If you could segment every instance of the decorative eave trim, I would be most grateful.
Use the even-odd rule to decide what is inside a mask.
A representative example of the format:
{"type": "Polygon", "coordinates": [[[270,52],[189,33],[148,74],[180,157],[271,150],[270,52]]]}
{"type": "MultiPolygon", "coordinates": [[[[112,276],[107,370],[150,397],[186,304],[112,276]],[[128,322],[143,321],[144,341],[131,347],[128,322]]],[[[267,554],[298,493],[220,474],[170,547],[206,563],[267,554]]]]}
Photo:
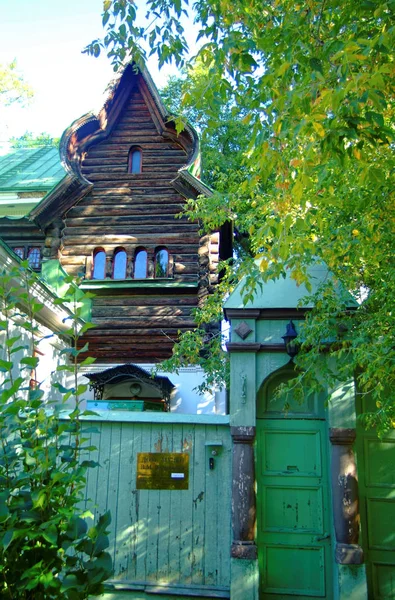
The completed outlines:
{"type": "Polygon", "coordinates": [[[52,191],[48,193],[42,201],[33,208],[27,216],[30,220],[35,222],[43,229],[53,222],[56,215],[61,214],[67,211],[70,205],[70,198],[74,204],[80,200],[92,190],[93,184],[89,182],[83,177],[79,178],[69,173],[55,186],[52,191]]]}
{"type": "Polygon", "coordinates": [[[175,386],[167,376],[153,375],[137,365],[128,363],[110,368],[103,371],[86,373],[83,375],[90,380],[89,388],[94,390],[95,394],[95,399],[101,399],[105,385],[130,379],[135,379],[140,382],[153,387],[160,391],[166,400],[169,400],[171,393],[175,386]]]}
{"type": "Polygon", "coordinates": [[[213,192],[208,186],[198,179],[187,170],[190,165],[188,165],[179,170],[177,177],[173,180],[171,182],[174,187],[178,191],[187,198],[191,196],[191,190],[194,196],[199,195],[204,195],[207,197],[213,196],[213,192]]]}

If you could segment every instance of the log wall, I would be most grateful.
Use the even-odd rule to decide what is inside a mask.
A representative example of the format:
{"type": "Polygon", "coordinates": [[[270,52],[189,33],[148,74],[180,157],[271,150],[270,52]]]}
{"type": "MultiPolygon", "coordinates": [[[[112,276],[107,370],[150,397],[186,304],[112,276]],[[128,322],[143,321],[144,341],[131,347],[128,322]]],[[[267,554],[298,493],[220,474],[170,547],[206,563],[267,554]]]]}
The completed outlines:
{"type": "Polygon", "coordinates": [[[87,333],[81,344],[90,343],[88,354],[108,362],[153,362],[169,357],[179,331],[184,331],[194,326],[192,311],[204,297],[216,279],[215,268],[218,258],[218,235],[201,237],[198,223],[189,221],[186,217],[176,218],[187,202],[171,183],[180,168],[188,162],[186,150],[166,132],[159,134],[155,116],[145,101],[139,85],[135,84],[109,136],[104,140],[91,146],[84,154],[81,167],[82,175],[94,185],[92,191],[65,214],[60,246],[60,262],[67,272],[76,275],[82,272],[87,280],[91,279],[93,270],[93,256],[95,248],[104,248],[107,257],[106,281],[111,282],[114,251],[121,247],[126,251],[128,259],[127,277],[132,278],[136,248],[143,247],[148,251],[149,277],[153,278],[155,251],[158,247],[166,247],[170,257],[169,280],[181,286],[174,290],[164,286],[159,278],[156,285],[148,289],[141,279],[142,288],[125,289],[117,282],[116,290],[101,290],[98,298],[94,299],[92,319],[97,327],[87,333]],[[142,150],[142,173],[128,174],[128,153],[134,145],[142,150]]]}

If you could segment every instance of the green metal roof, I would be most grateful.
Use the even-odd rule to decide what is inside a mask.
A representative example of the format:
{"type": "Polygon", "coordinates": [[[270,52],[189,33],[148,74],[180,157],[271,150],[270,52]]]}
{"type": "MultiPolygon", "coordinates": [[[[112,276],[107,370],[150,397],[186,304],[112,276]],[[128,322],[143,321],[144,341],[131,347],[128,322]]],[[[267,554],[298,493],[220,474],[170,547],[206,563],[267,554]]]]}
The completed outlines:
{"type": "MultiPolygon", "coordinates": [[[[257,285],[255,294],[253,299],[246,304],[243,301],[243,289],[245,282],[245,278],[239,283],[224,304],[224,310],[231,309],[264,309],[287,308],[312,308],[313,304],[310,302],[299,304],[304,298],[309,296],[317,291],[320,285],[326,281],[328,277],[334,277],[324,263],[318,261],[316,264],[309,267],[308,271],[313,292],[309,292],[304,284],[300,285],[287,273],[285,278],[281,277],[276,280],[261,281],[261,286],[257,285]]],[[[357,303],[351,295],[344,291],[344,290],[339,282],[338,287],[339,294],[346,293],[348,298],[350,307],[356,307],[357,303]]],[[[257,264],[259,267],[259,260],[257,264]]]]}
{"type": "Polygon", "coordinates": [[[0,157],[0,191],[13,191],[17,192],[26,191],[42,191],[46,192],[53,188],[66,174],[61,164],[58,149],[53,147],[43,147],[39,148],[30,148],[16,149],[10,153],[0,157]]]}

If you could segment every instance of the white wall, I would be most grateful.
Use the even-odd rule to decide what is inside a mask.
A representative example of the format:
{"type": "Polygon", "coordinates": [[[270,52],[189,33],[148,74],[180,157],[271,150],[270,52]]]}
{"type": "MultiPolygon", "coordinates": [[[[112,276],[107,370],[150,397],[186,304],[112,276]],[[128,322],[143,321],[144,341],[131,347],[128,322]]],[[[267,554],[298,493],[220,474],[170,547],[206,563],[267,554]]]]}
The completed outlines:
{"type": "MultiPolygon", "coordinates": [[[[199,367],[192,366],[179,369],[179,374],[158,371],[158,375],[168,377],[175,387],[171,396],[171,412],[186,414],[217,414],[221,415],[225,414],[226,408],[226,395],[225,390],[217,390],[212,394],[206,393],[202,395],[195,389],[203,382],[204,376],[204,371],[199,367]]],[[[99,365],[93,365],[87,368],[82,368],[80,372],[81,378],[81,383],[86,383],[87,379],[82,375],[86,373],[99,372],[117,366],[113,364],[103,364],[99,365]]],[[[107,405],[103,403],[95,405],[92,401],[93,399],[93,390],[85,395],[88,402],[88,408],[97,411],[101,409],[107,411],[107,405]]],[[[149,372],[154,368],[154,364],[139,364],[138,366],[149,372]]]]}

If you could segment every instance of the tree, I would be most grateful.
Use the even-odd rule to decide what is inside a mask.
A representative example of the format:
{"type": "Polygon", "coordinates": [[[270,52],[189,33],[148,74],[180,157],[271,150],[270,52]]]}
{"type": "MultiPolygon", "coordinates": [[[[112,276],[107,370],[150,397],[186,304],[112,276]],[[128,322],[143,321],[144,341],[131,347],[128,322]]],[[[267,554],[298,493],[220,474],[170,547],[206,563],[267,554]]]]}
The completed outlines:
{"type": "Polygon", "coordinates": [[[18,72],[16,60],[15,60],[8,64],[0,63],[0,103],[6,106],[16,102],[24,103],[29,101],[33,94],[33,92],[29,85],[25,82],[22,75],[18,72]]]}
{"type": "MultiPolygon", "coordinates": [[[[309,283],[308,268],[315,260],[323,261],[331,269],[333,277],[314,299],[315,307],[303,330],[304,341],[298,362],[311,386],[322,385],[315,374],[320,361],[319,350],[331,339],[330,352],[338,368],[324,372],[326,385],[356,373],[359,394],[369,394],[377,410],[366,417],[367,424],[376,424],[381,432],[395,426],[395,360],[393,299],[395,290],[395,268],[392,253],[395,213],[393,179],[394,167],[394,74],[395,2],[319,0],[297,3],[286,0],[241,0],[237,2],[206,0],[195,1],[192,12],[185,0],[147,0],[146,28],[135,25],[138,11],[135,4],[126,0],[105,0],[103,22],[107,32],[103,40],[96,40],[85,50],[96,55],[106,50],[116,69],[131,55],[138,65],[148,52],[157,54],[160,65],[173,60],[182,68],[187,62],[186,18],[193,18],[200,25],[198,59],[205,68],[210,85],[205,92],[208,120],[212,113],[210,99],[218,97],[234,111],[244,110],[244,123],[250,127],[250,140],[245,153],[245,177],[240,185],[230,188],[224,199],[227,214],[237,219],[237,227],[249,236],[249,245],[263,279],[276,278],[288,271],[298,283],[309,283]],[[351,317],[345,302],[337,297],[336,280],[360,302],[351,317]]],[[[219,193],[208,201],[197,201],[189,210],[210,228],[222,225],[225,210],[216,210],[222,200],[219,193]]],[[[256,279],[255,264],[246,257],[237,263],[237,276],[247,276],[246,299],[253,292],[256,279]]],[[[200,100],[195,93],[193,99],[197,106],[200,100]]]]}
{"type": "Polygon", "coordinates": [[[242,122],[245,115],[242,106],[238,111],[234,110],[229,102],[223,102],[219,96],[215,98],[208,98],[205,92],[210,86],[207,69],[198,61],[194,66],[186,69],[184,75],[180,77],[171,76],[166,85],[161,91],[161,96],[170,113],[187,121],[193,125],[199,133],[201,142],[202,170],[202,178],[204,182],[219,192],[226,194],[230,187],[229,179],[234,185],[241,182],[246,174],[243,170],[243,158],[249,139],[249,127],[242,122]],[[198,104],[194,98],[199,98],[198,104]]]}
{"type": "Polygon", "coordinates": [[[9,141],[12,148],[36,148],[45,146],[50,147],[59,147],[60,138],[53,138],[49,133],[43,132],[41,134],[35,135],[31,132],[26,131],[22,136],[18,137],[11,137],[9,141]]]}
{"type": "MultiPolygon", "coordinates": [[[[56,302],[74,308],[65,334],[73,341],[71,347],[64,348],[61,353],[69,357],[69,362],[57,367],[57,371],[65,371],[71,374],[72,387],[66,388],[59,383],[54,384],[62,395],[64,403],[71,397],[75,405],[67,420],[61,420],[62,402],[44,402],[44,393],[33,375],[39,363],[41,337],[37,319],[43,306],[33,292],[39,283],[37,275],[31,271],[26,261],[0,273],[0,333],[4,359],[0,359],[0,417],[1,433],[0,456],[0,596],[5,599],[24,600],[53,600],[57,599],[82,600],[103,591],[102,582],[110,576],[112,569],[112,558],[106,550],[109,544],[107,528],[111,520],[109,513],[101,516],[95,525],[89,528],[85,518],[94,516],[83,509],[87,470],[98,465],[88,457],[91,448],[82,430],[81,416],[93,413],[81,410],[81,398],[88,386],[78,384],[77,378],[78,336],[89,328],[91,324],[81,322],[81,292],[69,277],[64,280],[69,285],[64,298],[58,298],[56,302]]],[[[91,364],[93,359],[85,359],[82,364],[91,364]]]]}

